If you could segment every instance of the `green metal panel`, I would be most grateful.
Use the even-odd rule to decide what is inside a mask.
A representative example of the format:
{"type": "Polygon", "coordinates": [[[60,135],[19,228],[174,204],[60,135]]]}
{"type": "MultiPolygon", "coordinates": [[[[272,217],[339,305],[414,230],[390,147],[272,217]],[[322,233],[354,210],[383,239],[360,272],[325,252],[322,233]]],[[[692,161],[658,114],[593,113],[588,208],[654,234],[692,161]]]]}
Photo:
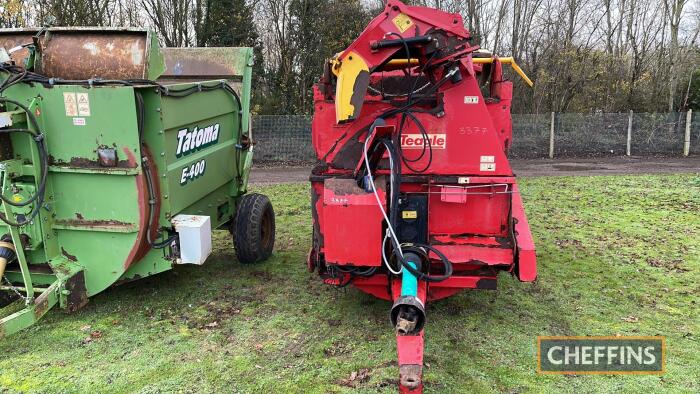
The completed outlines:
{"type": "MultiPolygon", "coordinates": [[[[170,218],[181,213],[210,216],[213,228],[224,226],[233,217],[239,197],[244,193],[252,156],[251,149],[241,149],[241,137],[249,133],[250,88],[253,56],[250,48],[205,48],[225,65],[220,78],[239,80],[240,106],[226,90],[201,91],[184,98],[171,97],[152,86],[90,86],[86,83],[50,86],[19,84],[8,88],[3,94],[28,106],[36,116],[49,154],[50,165],[44,203],[37,218],[21,228],[12,228],[0,223],[0,235],[11,234],[18,251],[19,265],[9,266],[5,276],[30,296],[27,308],[0,321],[0,337],[31,324],[56,303],[65,308],[81,307],[89,296],[96,294],[115,283],[151,275],[170,269],[175,261],[169,250],[151,250],[145,242],[145,230],[148,217],[148,195],[142,161],[145,156],[153,167],[160,213],[156,225],[171,229],[170,218]],[[143,135],[139,136],[137,94],[144,98],[143,135]],[[99,152],[116,151],[116,165],[99,160],[99,152]],[[141,138],[148,149],[141,149],[141,138]]],[[[40,169],[36,143],[26,135],[12,134],[12,155],[0,162],[0,188],[6,196],[14,194],[24,199],[36,191],[40,169]]],[[[164,71],[165,64],[153,35],[146,35],[148,58],[143,74],[155,79],[164,71]]],[[[80,50],[81,36],[57,28],[54,32],[75,50],[80,50]]],[[[119,30],[89,30],[91,39],[101,42],[110,37],[119,38],[119,30]]],[[[9,106],[16,127],[31,127],[24,112],[9,106]]],[[[11,216],[29,213],[33,207],[19,208],[0,205],[0,210],[11,216]]],[[[171,91],[198,85],[192,82],[167,85],[171,91]]],[[[198,51],[187,49],[183,59],[196,59],[198,51]]],[[[224,82],[215,80],[203,83],[209,87],[224,82]]],[[[127,29],[130,39],[141,32],[127,29]]],[[[165,75],[176,77],[169,69],[165,75]]],[[[63,65],[54,64],[56,71],[63,65]]]]}
{"type": "MultiPolygon", "coordinates": [[[[226,184],[238,183],[238,172],[236,159],[240,125],[239,107],[233,97],[223,90],[203,92],[184,98],[163,97],[145,88],[143,94],[146,105],[146,112],[150,114],[154,113],[159,115],[146,118],[145,138],[153,154],[160,176],[160,188],[163,199],[162,223],[181,213],[199,214],[186,208],[200,201],[206,205],[218,206],[227,203],[235,209],[235,202],[230,200],[241,194],[237,191],[226,196],[210,194],[226,184]],[[216,138],[211,137],[215,131],[216,138]]],[[[169,86],[173,89],[184,89],[194,84],[179,84],[169,86]]],[[[212,217],[212,223],[215,228],[219,221],[212,217]]],[[[227,213],[229,217],[233,215],[233,210],[227,213]]]]}

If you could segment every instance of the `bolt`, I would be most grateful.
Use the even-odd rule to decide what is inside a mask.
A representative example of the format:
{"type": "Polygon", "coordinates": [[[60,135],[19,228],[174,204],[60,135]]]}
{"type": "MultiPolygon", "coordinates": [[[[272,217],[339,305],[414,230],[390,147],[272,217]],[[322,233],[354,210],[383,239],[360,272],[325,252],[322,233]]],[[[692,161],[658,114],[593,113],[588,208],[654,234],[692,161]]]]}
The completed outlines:
{"type": "Polygon", "coordinates": [[[165,152],[162,152],[161,151],[160,156],[164,157],[165,156],[165,152]]]}

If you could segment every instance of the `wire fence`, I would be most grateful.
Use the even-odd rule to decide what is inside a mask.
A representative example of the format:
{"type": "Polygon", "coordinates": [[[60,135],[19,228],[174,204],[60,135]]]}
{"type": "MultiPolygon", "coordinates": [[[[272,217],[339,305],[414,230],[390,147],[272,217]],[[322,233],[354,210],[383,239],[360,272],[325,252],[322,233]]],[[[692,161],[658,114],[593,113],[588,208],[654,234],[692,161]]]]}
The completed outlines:
{"type": "MultiPolygon", "coordinates": [[[[629,153],[635,156],[684,156],[686,133],[690,132],[689,155],[700,155],[700,116],[691,120],[690,127],[687,127],[688,114],[684,112],[674,113],[599,113],[581,114],[577,113],[549,114],[513,114],[513,143],[509,155],[513,158],[531,159],[551,157],[567,158],[609,156],[621,156],[629,153]]],[[[252,125],[256,147],[255,162],[276,165],[311,163],[316,160],[311,142],[311,117],[303,115],[268,115],[252,117],[252,125]]]]}

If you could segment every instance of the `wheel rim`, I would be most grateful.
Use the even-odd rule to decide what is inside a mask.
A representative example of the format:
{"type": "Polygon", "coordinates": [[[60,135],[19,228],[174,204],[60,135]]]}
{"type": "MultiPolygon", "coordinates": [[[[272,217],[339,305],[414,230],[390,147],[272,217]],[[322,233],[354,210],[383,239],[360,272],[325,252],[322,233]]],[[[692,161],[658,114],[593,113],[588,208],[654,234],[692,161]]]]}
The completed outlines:
{"type": "Polygon", "coordinates": [[[261,231],[260,235],[261,243],[263,250],[268,250],[271,244],[273,236],[273,217],[270,209],[266,209],[262,217],[261,224],[261,231]]]}

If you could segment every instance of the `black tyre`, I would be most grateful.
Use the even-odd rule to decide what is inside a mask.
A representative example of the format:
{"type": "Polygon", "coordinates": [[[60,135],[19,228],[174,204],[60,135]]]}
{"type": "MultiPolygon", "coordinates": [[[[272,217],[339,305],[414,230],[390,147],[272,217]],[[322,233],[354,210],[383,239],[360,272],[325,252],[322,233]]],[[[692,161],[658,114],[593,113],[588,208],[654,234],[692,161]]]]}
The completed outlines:
{"type": "Polygon", "coordinates": [[[275,214],[271,203],[267,196],[253,193],[245,195],[242,197],[238,207],[236,216],[233,222],[232,229],[235,250],[239,261],[246,264],[259,262],[268,259],[271,255],[273,250],[275,239],[275,214]]]}

